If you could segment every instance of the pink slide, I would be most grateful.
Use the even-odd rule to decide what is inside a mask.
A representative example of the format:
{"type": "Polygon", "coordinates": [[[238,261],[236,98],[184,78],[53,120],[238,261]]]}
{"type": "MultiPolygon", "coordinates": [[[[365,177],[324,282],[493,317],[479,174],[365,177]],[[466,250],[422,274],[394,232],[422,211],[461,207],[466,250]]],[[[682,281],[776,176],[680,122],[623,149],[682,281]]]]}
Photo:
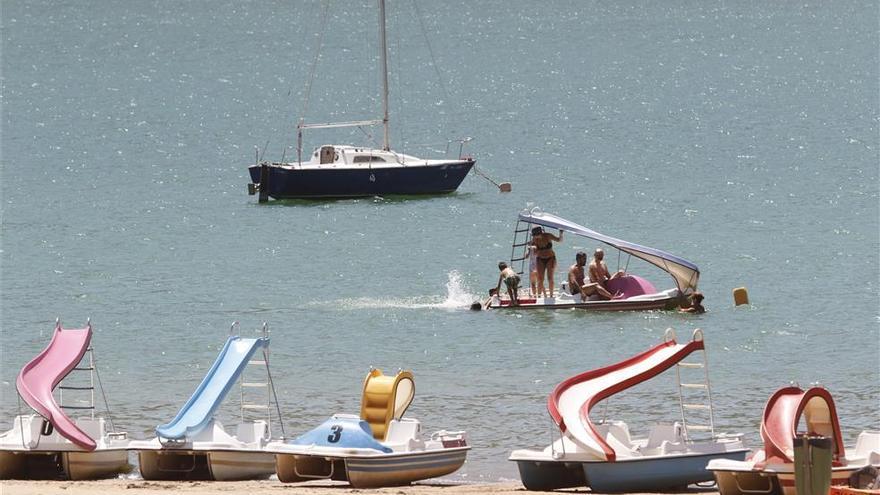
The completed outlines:
{"type": "Polygon", "coordinates": [[[692,341],[686,344],[677,344],[673,334],[668,334],[666,341],[628,359],[612,365],[585,372],[567,379],[557,386],[548,399],[548,411],[555,422],[564,434],[581,448],[604,460],[616,461],[616,452],[597,431],[589,416],[592,407],[602,400],[656,376],[682,360],[693,352],[704,349],[704,344],[701,331],[697,330],[692,341]]]}
{"type": "Polygon", "coordinates": [[[760,431],[764,446],[764,460],[756,453],[756,461],[766,463],[793,463],[794,455],[793,442],[802,414],[807,428],[806,433],[833,438],[833,458],[836,462],[844,453],[844,449],[834,401],[828,391],[820,387],[814,387],[805,391],[794,385],[777,390],[770,398],[765,406],[760,431]]]}
{"type": "Polygon", "coordinates": [[[89,346],[92,333],[90,323],[83,329],[62,329],[60,322],[56,322],[56,327],[49,345],[21,369],[16,381],[17,390],[26,403],[42,416],[47,419],[58,433],[83,449],[91,451],[97,447],[95,441],[78,427],[65,413],[56,402],[53,395],[53,390],[70,371],[79,363],[89,346]]]}

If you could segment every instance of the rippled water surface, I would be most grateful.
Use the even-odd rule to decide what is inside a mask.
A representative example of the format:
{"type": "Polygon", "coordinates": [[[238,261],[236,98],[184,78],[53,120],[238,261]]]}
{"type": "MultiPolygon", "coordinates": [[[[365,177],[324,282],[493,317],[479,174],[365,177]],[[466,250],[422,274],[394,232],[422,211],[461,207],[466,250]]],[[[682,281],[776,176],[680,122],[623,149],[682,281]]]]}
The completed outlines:
{"type": "MultiPolygon", "coordinates": [[[[744,432],[753,447],[764,401],[781,384],[821,382],[834,393],[848,443],[863,429],[880,425],[878,138],[878,4],[874,2],[390,2],[388,18],[392,92],[392,146],[425,157],[444,153],[447,138],[474,136],[468,148],[485,172],[514,186],[504,195],[478,176],[469,176],[455,195],[439,197],[258,204],[244,189],[255,146],[269,159],[294,156],[294,131],[321,28],[327,31],[306,117],[308,121],[353,120],[378,116],[375,9],[372,2],[332,4],[325,20],[317,2],[158,2],[3,2],[2,11],[2,358],[0,362],[0,424],[7,429],[18,408],[13,382],[18,369],[47,343],[56,316],[72,327],[93,319],[95,350],[116,423],[139,438],[173,417],[215,358],[234,319],[249,332],[266,320],[271,327],[273,367],[287,434],[301,432],[335,412],[358,412],[361,382],[369,367],[413,369],[418,387],[411,411],[429,430],[466,428],[475,449],[457,479],[491,481],[516,477],[509,450],[549,443],[551,431],[544,400],[554,385],[572,374],[623,359],[659,342],[667,326],[686,339],[697,326],[706,330],[717,423],[722,430],[744,432]],[[708,314],[693,316],[668,312],[591,314],[574,311],[502,313],[470,312],[467,305],[496,283],[498,259],[508,258],[516,213],[533,204],[614,236],[673,252],[700,265],[708,314]],[[752,306],[734,308],[731,290],[748,288],[752,306]]],[[[629,421],[637,434],[647,421],[676,418],[674,376],[668,373],[612,399],[608,413],[629,421]]],[[[357,131],[318,131],[306,135],[307,148],[327,142],[363,143],[371,139],[357,131]]],[[[556,248],[562,274],[578,250],[593,250],[595,243],[567,236],[556,248]]],[[[229,399],[220,416],[231,422],[239,409],[229,399]]],[[[655,285],[667,287],[670,280],[644,269],[655,285]]]]}

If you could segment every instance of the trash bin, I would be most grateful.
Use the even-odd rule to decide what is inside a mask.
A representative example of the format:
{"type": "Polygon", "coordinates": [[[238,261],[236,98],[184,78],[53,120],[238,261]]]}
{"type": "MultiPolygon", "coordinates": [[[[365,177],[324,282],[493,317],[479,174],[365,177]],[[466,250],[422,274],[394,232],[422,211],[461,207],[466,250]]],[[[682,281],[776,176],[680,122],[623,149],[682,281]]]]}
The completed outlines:
{"type": "Polygon", "coordinates": [[[832,449],[832,439],[827,437],[798,434],[793,441],[794,451],[795,485],[798,495],[825,495],[829,493],[831,481],[832,449]]]}

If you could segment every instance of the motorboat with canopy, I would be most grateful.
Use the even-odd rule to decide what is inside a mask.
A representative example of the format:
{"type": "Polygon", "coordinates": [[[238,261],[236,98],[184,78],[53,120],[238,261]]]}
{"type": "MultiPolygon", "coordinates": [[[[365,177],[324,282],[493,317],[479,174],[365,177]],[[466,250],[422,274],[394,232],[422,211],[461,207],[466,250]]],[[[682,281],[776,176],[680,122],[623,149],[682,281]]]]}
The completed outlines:
{"type": "Polygon", "coordinates": [[[669,309],[688,304],[688,296],[696,291],[700,274],[699,268],[693,263],[680,257],[658,249],[637,244],[606,235],[553,214],[534,208],[520,213],[515,228],[510,260],[510,266],[517,270],[522,281],[519,292],[518,305],[512,305],[507,295],[498,293],[490,296],[481,306],[486,309],[512,309],[546,308],[555,309],[574,308],[605,311],[669,309]],[[554,298],[529,294],[528,286],[529,274],[529,247],[532,242],[531,232],[534,227],[553,229],[600,242],[619,251],[618,264],[624,275],[608,280],[606,289],[617,297],[605,301],[595,294],[585,299],[580,293],[573,294],[566,281],[560,288],[553,288],[554,298]],[[664,290],[657,290],[651,282],[642,277],[628,271],[631,258],[640,259],[668,274],[672,279],[674,286],[664,290]]]}

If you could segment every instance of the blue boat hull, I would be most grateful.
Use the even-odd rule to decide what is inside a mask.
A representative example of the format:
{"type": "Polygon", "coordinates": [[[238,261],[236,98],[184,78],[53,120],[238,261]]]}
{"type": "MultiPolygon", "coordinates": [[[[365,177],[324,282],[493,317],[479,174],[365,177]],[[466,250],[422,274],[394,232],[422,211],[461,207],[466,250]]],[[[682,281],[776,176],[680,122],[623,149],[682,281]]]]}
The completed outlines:
{"type": "MultiPolygon", "coordinates": [[[[474,160],[455,160],[438,164],[426,165],[414,165],[386,168],[343,168],[303,169],[283,167],[274,164],[268,166],[268,186],[260,184],[261,192],[268,192],[268,196],[277,199],[342,198],[367,197],[389,195],[410,195],[443,194],[455,191],[474,165],[474,160]]],[[[254,165],[249,168],[250,177],[255,184],[261,183],[261,166],[254,165]]]]}
{"type": "Polygon", "coordinates": [[[605,493],[620,492],[653,492],[672,489],[678,489],[695,483],[713,481],[713,474],[705,468],[710,460],[718,458],[737,460],[744,460],[748,450],[744,449],[735,451],[701,454],[629,459],[615,462],[576,462],[550,461],[517,461],[523,485],[529,490],[538,490],[543,491],[584,486],[590,487],[592,491],[605,493]]]}

